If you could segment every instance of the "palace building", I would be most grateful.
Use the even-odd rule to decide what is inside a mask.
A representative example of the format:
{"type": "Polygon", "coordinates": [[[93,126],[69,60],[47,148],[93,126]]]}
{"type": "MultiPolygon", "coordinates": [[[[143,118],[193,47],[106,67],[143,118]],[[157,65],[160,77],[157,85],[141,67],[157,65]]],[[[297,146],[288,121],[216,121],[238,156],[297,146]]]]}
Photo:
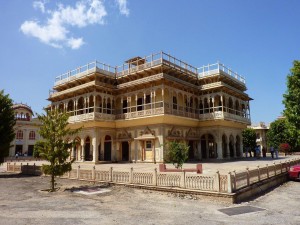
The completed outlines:
{"type": "Polygon", "coordinates": [[[253,100],[244,92],[247,90],[244,78],[226,67],[222,63],[218,63],[197,68],[166,53],[162,52],[144,57],[135,57],[128,60],[121,66],[112,66],[96,61],[75,69],[57,77],[53,89],[49,94],[50,108],[66,111],[70,113],[69,123],[71,128],[83,127],[78,136],[69,138],[69,140],[77,140],[78,145],[71,150],[71,156],[78,161],[91,161],[95,163],[99,161],[155,162],[163,162],[166,149],[166,143],[173,140],[186,142],[189,146],[189,160],[237,158],[242,156],[243,151],[242,140],[242,130],[250,124],[250,112],[249,101],[253,100]]]}
{"type": "Polygon", "coordinates": [[[16,123],[14,127],[15,131],[15,138],[11,144],[10,153],[9,151],[9,156],[15,156],[16,153],[21,156],[32,156],[33,154],[34,145],[40,138],[39,134],[38,132],[42,124],[41,123],[37,118],[33,118],[33,113],[31,108],[27,105],[22,103],[18,103],[13,105],[13,109],[15,114],[16,123]]]}

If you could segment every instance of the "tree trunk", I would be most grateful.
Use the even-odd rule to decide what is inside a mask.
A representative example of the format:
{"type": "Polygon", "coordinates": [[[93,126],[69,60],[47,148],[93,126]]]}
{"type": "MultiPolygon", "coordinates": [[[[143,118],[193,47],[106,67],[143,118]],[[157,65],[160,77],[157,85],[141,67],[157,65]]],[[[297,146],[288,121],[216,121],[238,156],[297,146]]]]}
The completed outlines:
{"type": "Polygon", "coordinates": [[[51,191],[54,192],[55,190],[55,179],[53,178],[55,178],[53,173],[51,176],[51,191]]]}

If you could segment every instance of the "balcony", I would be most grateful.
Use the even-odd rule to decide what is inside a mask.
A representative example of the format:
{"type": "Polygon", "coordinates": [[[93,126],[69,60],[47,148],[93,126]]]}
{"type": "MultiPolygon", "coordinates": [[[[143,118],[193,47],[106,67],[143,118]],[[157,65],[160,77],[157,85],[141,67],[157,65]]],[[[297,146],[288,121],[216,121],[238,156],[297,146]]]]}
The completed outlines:
{"type": "Polygon", "coordinates": [[[106,120],[111,121],[115,120],[115,115],[111,114],[102,113],[96,112],[90,112],[92,113],[87,113],[78,115],[70,116],[68,122],[71,123],[81,122],[90,121],[95,121],[99,120],[101,121],[106,120]]]}

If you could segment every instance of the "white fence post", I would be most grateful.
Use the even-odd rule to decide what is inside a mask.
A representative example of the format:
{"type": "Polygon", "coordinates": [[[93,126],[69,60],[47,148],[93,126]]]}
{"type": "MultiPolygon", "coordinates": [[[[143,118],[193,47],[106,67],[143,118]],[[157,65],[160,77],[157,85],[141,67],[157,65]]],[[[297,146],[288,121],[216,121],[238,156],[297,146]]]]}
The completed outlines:
{"type": "Polygon", "coordinates": [[[110,167],[110,182],[114,181],[113,180],[113,167],[110,167]]]}
{"type": "Polygon", "coordinates": [[[92,180],[95,180],[95,166],[93,166],[92,173],[92,180]]]}
{"type": "Polygon", "coordinates": [[[185,179],[185,172],[184,170],[181,174],[181,176],[180,187],[185,188],[186,188],[185,179]]]}
{"type": "Polygon", "coordinates": [[[216,173],[216,180],[215,178],[216,182],[216,191],[219,192],[220,192],[221,188],[220,187],[220,175],[218,170],[216,173]]]}
{"type": "Polygon", "coordinates": [[[132,184],[133,182],[133,167],[131,167],[130,170],[129,179],[129,183],[132,184]]]}
{"type": "Polygon", "coordinates": [[[250,184],[250,179],[249,168],[248,167],[246,168],[247,172],[247,186],[251,185],[250,184]]]}
{"type": "Polygon", "coordinates": [[[231,172],[229,172],[227,176],[228,186],[228,193],[232,193],[232,181],[231,172]]]}
{"type": "Polygon", "coordinates": [[[235,170],[233,171],[234,175],[233,186],[233,190],[236,190],[236,171],[235,170]]]}
{"type": "Polygon", "coordinates": [[[156,186],[157,186],[157,168],[154,169],[153,180],[153,185],[156,186]]]}

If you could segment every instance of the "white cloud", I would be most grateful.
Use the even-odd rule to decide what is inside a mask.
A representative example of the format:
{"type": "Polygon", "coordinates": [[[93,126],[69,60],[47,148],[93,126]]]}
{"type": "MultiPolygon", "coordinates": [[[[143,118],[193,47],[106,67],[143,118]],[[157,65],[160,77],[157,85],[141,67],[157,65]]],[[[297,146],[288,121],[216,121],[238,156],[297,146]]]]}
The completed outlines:
{"type": "Polygon", "coordinates": [[[117,3],[119,8],[120,13],[124,15],[129,16],[129,9],[127,7],[127,0],[116,0],[117,3]]]}
{"type": "MultiPolygon", "coordinates": [[[[82,37],[78,38],[71,36],[70,27],[82,28],[90,25],[97,24],[102,25],[105,23],[104,18],[108,15],[102,0],[81,0],[76,2],[74,6],[58,4],[56,10],[46,10],[45,4],[47,3],[47,0],[37,0],[33,2],[33,7],[39,10],[46,15],[48,15],[48,17],[44,23],[37,20],[27,20],[21,25],[20,29],[25,35],[37,38],[43,43],[47,44],[56,48],[62,48],[65,46],[75,49],[79,48],[85,43],[82,37]]],[[[129,11],[126,0],[116,0],[120,13],[127,16],[129,15],[129,11]]]]}
{"type": "Polygon", "coordinates": [[[75,49],[77,49],[81,47],[84,43],[83,39],[81,38],[75,38],[77,39],[73,38],[69,38],[71,39],[68,39],[67,44],[70,48],[75,49]]]}
{"type": "Polygon", "coordinates": [[[41,1],[36,1],[33,3],[33,7],[39,9],[43,12],[47,12],[49,16],[44,24],[39,21],[34,20],[30,20],[26,21],[21,25],[20,29],[25,35],[37,38],[42,42],[57,48],[62,48],[64,45],[73,49],[77,49],[81,47],[84,43],[83,38],[76,38],[70,37],[70,33],[69,27],[75,27],[82,28],[94,24],[104,24],[104,19],[107,14],[105,7],[103,4],[102,0],[83,0],[76,2],[74,7],[67,5],[59,4],[56,10],[45,10],[45,2],[41,1]]]}
{"type": "Polygon", "coordinates": [[[41,10],[42,13],[45,13],[45,1],[35,1],[33,2],[33,6],[36,10],[37,9],[41,10]]]}

